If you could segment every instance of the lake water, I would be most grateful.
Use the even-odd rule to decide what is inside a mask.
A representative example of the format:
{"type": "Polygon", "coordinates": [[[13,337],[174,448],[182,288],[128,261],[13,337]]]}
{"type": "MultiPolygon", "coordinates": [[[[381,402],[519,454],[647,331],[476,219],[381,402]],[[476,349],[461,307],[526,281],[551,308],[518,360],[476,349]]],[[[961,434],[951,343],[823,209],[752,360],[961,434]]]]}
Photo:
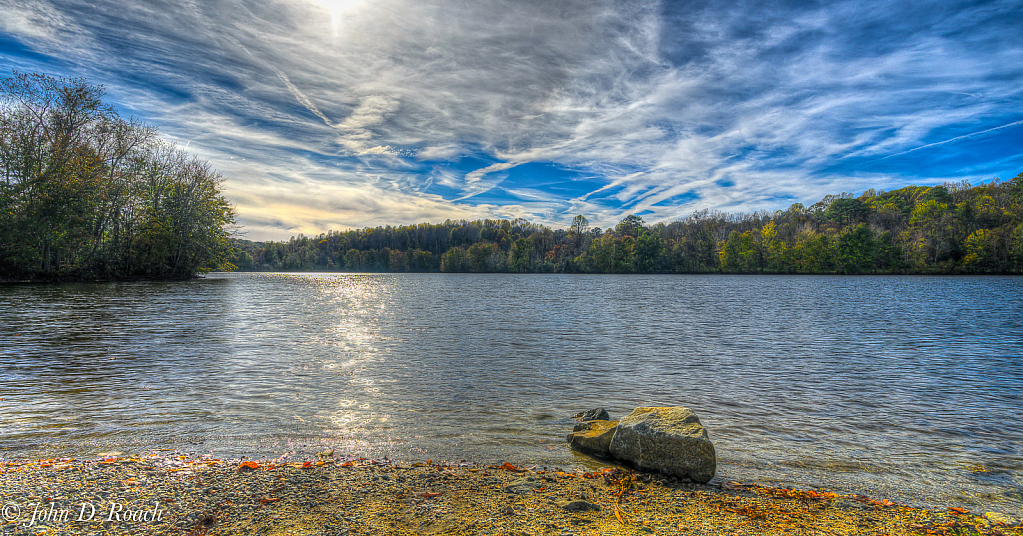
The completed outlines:
{"type": "Polygon", "coordinates": [[[318,451],[336,447],[338,455],[547,465],[568,468],[598,467],[601,463],[570,451],[565,441],[572,412],[605,405],[615,418],[643,405],[684,405],[698,412],[718,450],[718,481],[736,480],[867,494],[921,506],[950,505],[1023,514],[1023,278],[908,277],[640,276],[383,274],[216,274],[190,282],[0,286],[0,456],[12,459],[98,455],[112,450],[135,454],[162,447],[226,457],[306,458],[318,451]]]}

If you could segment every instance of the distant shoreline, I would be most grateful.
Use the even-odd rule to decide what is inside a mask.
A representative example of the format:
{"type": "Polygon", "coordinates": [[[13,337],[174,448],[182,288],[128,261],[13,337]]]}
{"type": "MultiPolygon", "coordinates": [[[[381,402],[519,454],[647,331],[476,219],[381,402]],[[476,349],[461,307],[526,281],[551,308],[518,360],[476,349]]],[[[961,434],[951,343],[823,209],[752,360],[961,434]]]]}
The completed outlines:
{"type": "Polygon", "coordinates": [[[504,275],[527,276],[546,275],[569,276],[648,276],[652,275],[661,276],[736,276],[745,277],[768,276],[816,277],[821,276],[833,276],[842,278],[851,277],[993,277],[1021,277],[1023,274],[1010,272],[1002,273],[871,273],[848,274],[830,272],[814,273],[746,273],[692,272],[676,273],[654,272],[605,273],[597,272],[591,273],[569,272],[444,272],[434,271],[339,271],[317,270],[265,271],[248,271],[221,271],[211,272],[206,275],[221,274],[339,274],[362,275],[385,274],[389,275],[400,274],[427,274],[458,275],[504,275]]]}
{"type": "MultiPolygon", "coordinates": [[[[204,278],[202,274],[189,277],[181,278],[144,278],[140,277],[134,278],[86,278],[62,277],[35,279],[0,279],[0,285],[19,285],[42,284],[73,283],[111,283],[134,282],[161,282],[190,281],[204,278]]],[[[220,273],[228,273],[226,272],[217,272],[220,273]]]]}
{"type": "Polygon", "coordinates": [[[229,272],[219,271],[187,278],[162,279],[146,278],[112,279],[80,279],[64,277],[60,278],[28,280],[0,279],[0,286],[42,285],[59,284],[92,283],[184,282],[204,279],[210,275],[239,274],[319,274],[342,275],[366,275],[435,274],[448,276],[481,275],[503,275],[526,276],[550,275],[563,276],[657,276],[674,277],[697,276],[780,277],[827,277],[846,278],[919,277],[956,278],[1023,277],[1021,273],[984,273],[980,274],[962,273],[893,273],[871,274],[811,273],[721,273],[709,272],[677,273],[643,272],[623,273],[577,273],[567,272],[545,273],[483,272],[404,271],[398,272],[366,271],[337,271],[317,270],[301,271],[294,271],[235,271],[229,272]]]}

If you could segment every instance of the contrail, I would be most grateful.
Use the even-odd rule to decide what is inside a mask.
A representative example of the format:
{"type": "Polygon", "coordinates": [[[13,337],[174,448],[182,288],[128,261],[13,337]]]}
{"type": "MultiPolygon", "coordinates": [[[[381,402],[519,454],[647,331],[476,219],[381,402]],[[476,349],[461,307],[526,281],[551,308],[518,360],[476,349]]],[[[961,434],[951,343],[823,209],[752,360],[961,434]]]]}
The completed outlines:
{"type": "Polygon", "coordinates": [[[325,124],[330,127],[336,128],[337,125],[332,124],[326,115],[324,114],[288,79],[286,75],[275,67],[271,66],[271,68],[278,76],[299,102],[311,112],[324,121],[325,124]]]}
{"type": "Polygon", "coordinates": [[[463,190],[467,194],[452,201],[461,201],[489,191],[505,180],[503,179],[498,180],[491,183],[480,183],[483,177],[487,174],[512,168],[520,164],[520,162],[510,162],[506,163],[496,163],[486,167],[469,172],[465,177],[466,186],[463,190]]]}
{"type": "MultiPolygon", "coordinates": [[[[311,100],[302,93],[290,80],[284,73],[272,65],[267,65],[272,69],[300,103],[319,118],[324,121],[326,125],[336,129],[338,125],[332,124],[325,114],[320,111],[311,100]]],[[[247,49],[239,40],[229,37],[230,40],[244,51],[251,57],[259,59],[247,49]]]]}
{"type": "Polygon", "coordinates": [[[921,146],[898,153],[893,154],[873,161],[878,161],[906,154],[927,148],[941,145],[987,133],[1018,125],[1023,124],[1023,120],[1018,121],[985,130],[963,135],[946,140],[921,146]]]}

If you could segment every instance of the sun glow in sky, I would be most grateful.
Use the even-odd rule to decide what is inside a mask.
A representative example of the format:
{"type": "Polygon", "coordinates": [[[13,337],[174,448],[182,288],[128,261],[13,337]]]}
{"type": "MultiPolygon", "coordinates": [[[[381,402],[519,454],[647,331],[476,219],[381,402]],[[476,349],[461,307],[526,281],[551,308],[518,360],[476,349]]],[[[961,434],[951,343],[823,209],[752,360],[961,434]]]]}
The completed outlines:
{"type": "Polygon", "coordinates": [[[729,211],[780,210],[795,202],[810,204],[829,194],[966,180],[1010,179],[1023,170],[1023,42],[1011,38],[1023,24],[1023,1],[827,2],[701,2],[625,0],[422,1],[412,0],[210,0],[180,4],[129,0],[0,0],[0,65],[10,69],[83,77],[108,89],[107,102],[158,127],[163,136],[210,160],[226,177],[224,188],[249,239],[272,239],[356,227],[481,218],[523,218],[564,228],[577,213],[604,228],[635,212],[649,222],[671,220],[705,208],[729,211]]]}
{"type": "Polygon", "coordinates": [[[335,28],[340,22],[346,11],[356,7],[364,1],[362,0],[312,0],[313,3],[327,10],[330,14],[335,28]]]}

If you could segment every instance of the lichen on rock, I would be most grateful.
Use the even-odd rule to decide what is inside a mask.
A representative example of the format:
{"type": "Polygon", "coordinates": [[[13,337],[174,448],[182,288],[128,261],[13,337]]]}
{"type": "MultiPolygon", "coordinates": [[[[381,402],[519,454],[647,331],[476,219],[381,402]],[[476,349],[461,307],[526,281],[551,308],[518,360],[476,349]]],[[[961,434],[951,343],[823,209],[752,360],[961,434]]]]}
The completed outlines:
{"type": "Polygon", "coordinates": [[[573,432],[569,433],[567,439],[572,448],[581,452],[588,454],[607,457],[611,456],[609,448],[618,425],[619,421],[593,420],[576,426],[573,432]]]}
{"type": "Polygon", "coordinates": [[[695,482],[706,483],[712,479],[716,470],[716,455],[714,447],[697,415],[686,407],[644,407],[637,408],[627,416],[621,419],[609,445],[609,453],[616,458],[630,462],[639,468],[691,479],[695,482]]]}

